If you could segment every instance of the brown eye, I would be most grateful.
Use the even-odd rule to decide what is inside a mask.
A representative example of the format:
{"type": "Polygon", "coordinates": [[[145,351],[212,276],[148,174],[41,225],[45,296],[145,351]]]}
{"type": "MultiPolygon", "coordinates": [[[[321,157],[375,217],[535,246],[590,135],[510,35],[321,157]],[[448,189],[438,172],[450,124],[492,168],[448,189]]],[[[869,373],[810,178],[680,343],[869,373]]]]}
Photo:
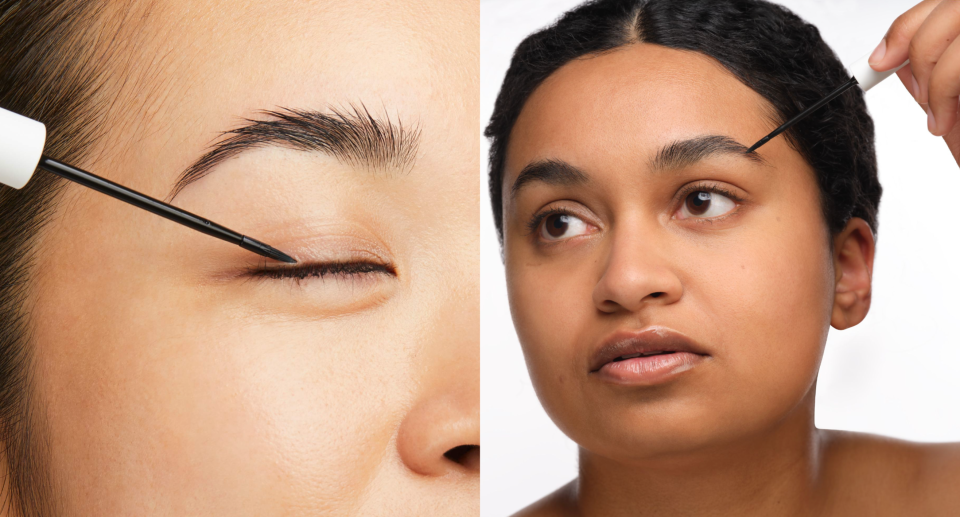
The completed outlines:
{"type": "Polygon", "coordinates": [[[727,213],[736,208],[736,203],[728,197],[714,192],[702,191],[695,191],[687,196],[678,214],[678,219],[695,218],[709,218],[718,217],[727,213]]]}
{"type": "Polygon", "coordinates": [[[686,208],[689,213],[694,216],[700,216],[707,212],[711,204],[711,193],[703,191],[698,191],[689,195],[686,199],[686,208]]]}
{"type": "Polygon", "coordinates": [[[545,230],[551,237],[556,238],[562,237],[569,227],[569,216],[564,214],[555,214],[547,217],[544,222],[545,230]]]}
{"type": "Polygon", "coordinates": [[[586,223],[577,217],[567,214],[551,214],[544,218],[541,224],[540,234],[543,239],[551,241],[559,240],[577,236],[586,233],[587,229],[586,223]]]}

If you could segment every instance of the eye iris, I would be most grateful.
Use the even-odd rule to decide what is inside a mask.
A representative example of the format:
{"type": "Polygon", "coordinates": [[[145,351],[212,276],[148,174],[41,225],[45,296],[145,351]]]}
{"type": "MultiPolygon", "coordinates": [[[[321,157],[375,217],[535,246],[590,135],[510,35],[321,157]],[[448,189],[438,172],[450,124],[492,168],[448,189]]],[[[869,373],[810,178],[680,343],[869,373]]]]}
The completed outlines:
{"type": "Polygon", "coordinates": [[[688,195],[686,202],[687,208],[692,215],[701,215],[705,213],[709,210],[711,203],[711,193],[702,191],[692,193],[689,197],[688,195]]]}
{"type": "Polygon", "coordinates": [[[545,222],[545,227],[549,235],[553,237],[561,237],[566,233],[569,227],[569,216],[562,214],[549,215],[545,222]]]}

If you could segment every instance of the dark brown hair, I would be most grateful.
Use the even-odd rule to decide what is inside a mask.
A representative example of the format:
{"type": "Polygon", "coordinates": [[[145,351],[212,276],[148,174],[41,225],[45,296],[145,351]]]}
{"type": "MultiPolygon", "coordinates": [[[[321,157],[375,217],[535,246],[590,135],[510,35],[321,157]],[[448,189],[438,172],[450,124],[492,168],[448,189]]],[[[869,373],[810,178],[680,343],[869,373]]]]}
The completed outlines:
{"type": "MultiPolygon", "coordinates": [[[[47,130],[45,153],[70,163],[83,164],[89,150],[101,137],[102,115],[107,92],[105,77],[108,62],[100,52],[109,38],[105,0],[0,0],[0,107],[42,122],[47,130]]],[[[3,507],[24,516],[61,514],[54,498],[54,483],[46,460],[49,454],[44,427],[43,407],[38,401],[32,378],[30,335],[31,280],[39,238],[55,207],[62,180],[38,170],[28,184],[19,191],[0,184],[0,443],[3,447],[8,475],[2,482],[3,507]]]]}

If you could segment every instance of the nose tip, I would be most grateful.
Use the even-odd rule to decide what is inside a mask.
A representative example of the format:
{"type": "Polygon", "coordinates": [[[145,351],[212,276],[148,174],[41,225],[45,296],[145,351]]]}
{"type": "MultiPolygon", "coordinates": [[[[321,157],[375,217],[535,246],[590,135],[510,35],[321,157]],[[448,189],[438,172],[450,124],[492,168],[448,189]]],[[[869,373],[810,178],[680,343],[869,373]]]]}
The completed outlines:
{"type": "Polygon", "coordinates": [[[683,286],[670,261],[659,255],[656,245],[634,235],[630,235],[617,240],[607,260],[605,268],[592,293],[594,305],[602,312],[611,313],[623,310],[633,312],[652,302],[661,305],[666,305],[679,301],[683,292],[683,286]]]}
{"type": "Polygon", "coordinates": [[[397,440],[398,451],[405,465],[412,471],[425,476],[442,476],[454,472],[460,472],[468,474],[478,474],[480,465],[479,444],[479,420],[463,403],[465,398],[451,395],[424,401],[411,410],[404,419],[400,427],[397,440]]]}

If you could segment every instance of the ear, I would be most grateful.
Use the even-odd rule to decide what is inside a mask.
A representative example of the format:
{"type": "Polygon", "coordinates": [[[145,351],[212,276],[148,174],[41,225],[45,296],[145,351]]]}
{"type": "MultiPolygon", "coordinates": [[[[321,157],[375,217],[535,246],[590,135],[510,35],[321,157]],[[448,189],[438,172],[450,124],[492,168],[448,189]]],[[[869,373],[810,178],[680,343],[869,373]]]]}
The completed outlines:
{"type": "Polygon", "coordinates": [[[842,330],[858,325],[866,316],[870,308],[872,289],[872,273],[875,250],[875,238],[869,225],[862,218],[852,218],[843,230],[833,238],[833,257],[835,274],[835,293],[831,324],[835,329],[842,330]]]}

